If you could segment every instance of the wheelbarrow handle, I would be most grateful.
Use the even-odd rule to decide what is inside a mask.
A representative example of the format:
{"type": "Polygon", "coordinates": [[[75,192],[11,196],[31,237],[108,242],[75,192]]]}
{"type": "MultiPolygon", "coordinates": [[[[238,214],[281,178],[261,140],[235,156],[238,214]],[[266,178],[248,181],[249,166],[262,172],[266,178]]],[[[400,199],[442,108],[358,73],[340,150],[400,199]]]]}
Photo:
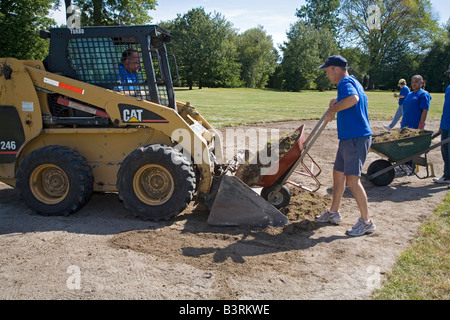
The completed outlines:
{"type": "Polygon", "coordinates": [[[433,134],[431,138],[432,140],[440,135],[441,135],[441,130],[439,130],[439,131],[433,134]]]}
{"type": "Polygon", "coordinates": [[[326,111],[320,119],[312,130],[311,132],[306,139],[303,145],[304,146],[303,151],[307,152],[317,139],[325,128],[327,124],[324,120],[328,110],[326,111]]]}

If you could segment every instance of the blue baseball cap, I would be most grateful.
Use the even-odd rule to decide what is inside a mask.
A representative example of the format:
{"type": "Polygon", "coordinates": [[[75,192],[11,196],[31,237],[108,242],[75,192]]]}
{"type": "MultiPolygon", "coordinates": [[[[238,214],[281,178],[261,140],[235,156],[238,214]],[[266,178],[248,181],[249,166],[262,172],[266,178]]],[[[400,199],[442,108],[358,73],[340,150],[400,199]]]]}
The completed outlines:
{"type": "Polygon", "coordinates": [[[326,68],[330,66],[334,66],[347,67],[348,65],[348,61],[343,57],[339,55],[335,55],[328,57],[324,65],[323,65],[318,68],[322,69],[326,68]]]}

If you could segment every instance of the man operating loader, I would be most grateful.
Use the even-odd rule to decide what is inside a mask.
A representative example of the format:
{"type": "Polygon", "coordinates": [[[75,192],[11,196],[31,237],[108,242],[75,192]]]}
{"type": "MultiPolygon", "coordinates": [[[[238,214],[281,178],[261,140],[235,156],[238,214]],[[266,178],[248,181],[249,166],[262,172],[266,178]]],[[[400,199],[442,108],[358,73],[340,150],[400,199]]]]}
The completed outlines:
{"type": "Polygon", "coordinates": [[[138,80],[139,74],[137,73],[141,70],[141,65],[139,55],[137,51],[133,49],[128,49],[122,53],[122,63],[119,64],[117,79],[120,84],[123,85],[117,87],[116,89],[127,94],[135,96],[141,92],[140,88],[136,84],[139,82],[143,82],[138,80]]]}
{"type": "Polygon", "coordinates": [[[316,221],[338,224],[342,221],[339,208],[346,184],[350,187],[358,206],[361,215],[357,222],[352,229],[347,230],[346,234],[350,236],[360,236],[375,231],[376,227],[368,212],[368,202],[365,190],[360,180],[363,165],[366,159],[372,140],[372,134],[368,117],[367,98],[363,88],[354,76],[349,76],[347,59],[337,55],[328,58],[325,64],[319,67],[326,70],[327,77],[333,83],[338,85],[338,96],[330,101],[329,108],[325,116],[325,122],[333,121],[337,112],[337,125],[339,144],[333,171],[333,197],[331,207],[320,216],[316,216],[316,221]]]}

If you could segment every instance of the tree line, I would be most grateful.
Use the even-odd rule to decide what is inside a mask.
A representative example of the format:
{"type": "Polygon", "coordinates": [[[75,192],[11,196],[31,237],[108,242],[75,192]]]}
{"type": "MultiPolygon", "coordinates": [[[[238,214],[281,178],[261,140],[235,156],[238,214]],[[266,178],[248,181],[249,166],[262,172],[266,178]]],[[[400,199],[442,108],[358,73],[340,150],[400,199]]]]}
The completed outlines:
{"type": "MultiPolygon", "coordinates": [[[[341,54],[349,61],[350,73],[354,74],[367,89],[396,89],[399,78],[411,79],[414,74],[420,74],[425,78],[427,91],[443,92],[449,81],[443,74],[450,63],[450,19],[444,26],[440,26],[429,0],[308,0],[294,12],[299,19],[286,31],[287,41],[275,49],[271,36],[260,26],[239,33],[221,13],[207,13],[203,7],[194,8],[183,14],[178,13],[173,20],[161,22],[161,26],[172,32],[173,40],[167,50],[176,57],[180,78],[179,85],[190,87],[227,87],[272,88],[291,91],[298,91],[311,89],[326,90],[334,87],[318,68],[329,55],[341,54]]],[[[157,9],[157,0],[24,0],[18,1],[0,0],[0,57],[10,56],[22,59],[43,59],[48,51],[48,44],[39,38],[39,30],[56,26],[55,20],[48,18],[49,10],[57,8],[64,10],[71,5],[79,6],[82,26],[104,25],[152,24],[151,10],[157,9]]]]}

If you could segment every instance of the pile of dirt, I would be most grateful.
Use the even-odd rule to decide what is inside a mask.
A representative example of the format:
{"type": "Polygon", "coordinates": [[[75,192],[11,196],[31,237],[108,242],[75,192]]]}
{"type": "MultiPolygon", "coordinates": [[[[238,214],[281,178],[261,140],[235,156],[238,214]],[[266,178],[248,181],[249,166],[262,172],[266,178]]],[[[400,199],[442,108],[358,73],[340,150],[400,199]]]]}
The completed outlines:
{"type": "Polygon", "coordinates": [[[272,150],[278,153],[278,159],[281,159],[295,144],[299,139],[302,133],[301,127],[294,132],[283,135],[275,145],[273,142],[268,142],[266,146],[256,154],[249,159],[247,157],[245,163],[241,164],[238,168],[235,175],[242,181],[249,186],[254,186],[261,179],[262,175],[262,169],[266,168],[267,169],[271,168],[271,163],[267,164],[263,164],[261,160],[262,155],[266,158],[272,156],[272,150]]]}
{"type": "Polygon", "coordinates": [[[373,143],[380,143],[393,141],[425,134],[426,134],[430,131],[428,131],[421,129],[413,129],[406,127],[399,130],[395,130],[374,138],[373,143]]]}
{"type": "Polygon", "coordinates": [[[324,195],[321,195],[317,193],[312,193],[300,188],[290,188],[291,196],[290,202],[288,206],[280,209],[280,212],[287,216],[290,222],[294,222],[298,221],[314,219],[317,214],[323,211],[331,204],[332,196],[328,194],[324,195]]]}

